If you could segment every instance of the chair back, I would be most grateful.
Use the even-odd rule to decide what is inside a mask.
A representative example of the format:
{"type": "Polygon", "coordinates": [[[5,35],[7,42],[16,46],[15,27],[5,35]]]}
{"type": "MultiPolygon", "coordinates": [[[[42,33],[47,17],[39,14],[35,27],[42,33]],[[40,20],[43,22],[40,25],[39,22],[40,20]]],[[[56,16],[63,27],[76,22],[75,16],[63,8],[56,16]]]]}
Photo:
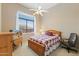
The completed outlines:
{"type": "Polygon", "coordinates": [[[77,39],[77,34],[75,33],[71,33],[68,41],[69,46],[74,47],[75,47],[77,39]]]}

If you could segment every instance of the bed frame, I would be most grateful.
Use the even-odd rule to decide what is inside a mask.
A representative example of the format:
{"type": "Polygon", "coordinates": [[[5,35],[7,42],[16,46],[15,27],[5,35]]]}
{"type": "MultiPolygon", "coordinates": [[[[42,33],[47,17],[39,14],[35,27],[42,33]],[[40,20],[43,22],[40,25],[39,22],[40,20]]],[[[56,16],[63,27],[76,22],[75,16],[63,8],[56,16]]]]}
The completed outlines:
{"type": "MultiPolygon", "coordinates": [[[[31,41],[31,37],[28,41],[28,47],[29,47],[40,56],[44,56],[45,48],[46,47],[42,44],[40,44],[32,40],[31,41]]],[[[60,31],[52,30],[47,30],[50,31],[55,34],[59,34],[57,35],[61,36],[61,32],[60,31]]]]}

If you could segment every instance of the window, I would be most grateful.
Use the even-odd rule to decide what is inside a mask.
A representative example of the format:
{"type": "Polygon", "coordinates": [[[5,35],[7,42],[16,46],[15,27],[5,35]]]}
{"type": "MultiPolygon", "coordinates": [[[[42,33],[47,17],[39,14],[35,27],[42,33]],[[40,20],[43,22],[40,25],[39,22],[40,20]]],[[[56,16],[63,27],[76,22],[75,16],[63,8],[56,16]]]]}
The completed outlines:
{"type": "Polygon", "coordinates": [[[16,28],[16,29],[20,30],[24,33],[30,32],[34,32],[34,16],[28,15],[21,12],[18,12],[17,15],[16,28]]]}

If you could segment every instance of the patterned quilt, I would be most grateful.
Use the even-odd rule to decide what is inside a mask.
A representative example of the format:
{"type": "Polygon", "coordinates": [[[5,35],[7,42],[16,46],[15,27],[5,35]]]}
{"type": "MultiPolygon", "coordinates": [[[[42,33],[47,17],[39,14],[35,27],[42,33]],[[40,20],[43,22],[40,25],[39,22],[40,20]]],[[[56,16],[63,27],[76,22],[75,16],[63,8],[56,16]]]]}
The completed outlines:
{"type": "MultiPolygon", "coordinates": [[[[45,50],[46,52],[50,50],[51,50],[52,51],[50,52],[48,54],[51,53],[53,51],[50,49],[53,49],[51,47],[55,48],[54,47],[58,42],[59,44],[60,38],[58,35],[51,36],[45,35],[36,35],[31,37],[32,39],[32,40],[44,45],[45,46],[45,50]]],[[[47,55],[47,53],[45,54],[47,55]]]]}

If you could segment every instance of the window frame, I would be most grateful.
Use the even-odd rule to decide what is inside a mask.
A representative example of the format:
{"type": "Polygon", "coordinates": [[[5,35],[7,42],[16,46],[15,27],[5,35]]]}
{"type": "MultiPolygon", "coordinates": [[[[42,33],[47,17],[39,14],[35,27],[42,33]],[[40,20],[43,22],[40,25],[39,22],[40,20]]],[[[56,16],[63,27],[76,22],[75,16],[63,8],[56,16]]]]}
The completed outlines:
{"type": "MultiPolygon", "coordinates": [[[[19,27],[19,14],[22,14],[30,17],[33,17],[34,19],[33,21],[34,21],[33,24],[35,26],[33,27],[34,28],[34,32],[36,32],[36,17],[32,15],[23,12],[21,11],[17,11],[17,13],[16,13],[16,30],[19,30],[20,27],[19,27]]],[[[31,32],[28,32],[28,33],[31,33],[31,32]]],[[[27,21],[26,21],[27,22],[27,21]]],[[[26,33],[27,33],[27,32],[26,33]]]]}

